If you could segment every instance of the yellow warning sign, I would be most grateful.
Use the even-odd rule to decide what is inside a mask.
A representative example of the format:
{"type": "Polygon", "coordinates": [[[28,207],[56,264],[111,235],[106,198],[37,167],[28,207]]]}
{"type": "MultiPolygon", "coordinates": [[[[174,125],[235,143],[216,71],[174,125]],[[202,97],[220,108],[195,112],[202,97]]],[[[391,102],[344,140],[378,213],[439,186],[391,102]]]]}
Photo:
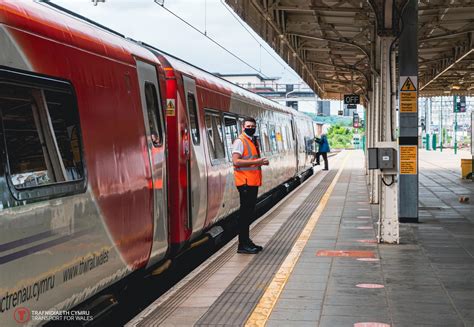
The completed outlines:
{"type": "Polygon", "coordinates": [[[417,147],[416,145],[414,146],[400,146],[400,174],[417,174],[417,147]]]}
{"type": "Polygon", "coordinates": [[[417,92],[400,92],[399,97],[400,95],[400,106],[399,108],[400,112],[417,112],[417,92]]]}
{"type": "Polygon", "coordinates": [[[412,80],[411,81],[410,77],[407,77],[400,90],[403,91],[416,91],[416,87],[412,80]]]}
{"type": "Polygon", "coordinates": [[[169,116],[174,116],[176,115],[175,110],[176,109],[175,104],[175,99],[167,99],[166,102],[166,115],[169,116]]]}

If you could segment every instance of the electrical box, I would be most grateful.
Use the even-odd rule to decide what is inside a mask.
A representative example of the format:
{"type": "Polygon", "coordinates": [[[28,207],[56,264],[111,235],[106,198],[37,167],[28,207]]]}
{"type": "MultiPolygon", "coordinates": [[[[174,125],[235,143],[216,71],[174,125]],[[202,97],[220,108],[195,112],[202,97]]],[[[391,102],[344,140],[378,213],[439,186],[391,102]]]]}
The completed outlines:
{"type": "Polygon", "coordinates": [[[379,148],[378,155],[378,159],[379,169],[383,170],[386,169],[391,169],[395,168],[395,150],[392,148],[379,148]]]}
{"type": "Polygon", "coordinates": [[[392,148],[368,148],[368,169],[372,169],[389,170],[395,168],[395,162],[396,158],[395,157],[396,151],[392,148]]]}

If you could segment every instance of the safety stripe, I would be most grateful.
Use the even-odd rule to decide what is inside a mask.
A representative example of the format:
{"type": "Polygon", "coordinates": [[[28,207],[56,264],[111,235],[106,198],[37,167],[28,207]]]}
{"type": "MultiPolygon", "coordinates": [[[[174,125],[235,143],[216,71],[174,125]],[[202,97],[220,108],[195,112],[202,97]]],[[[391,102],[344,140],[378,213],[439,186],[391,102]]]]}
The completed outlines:
{"type": "Polygon", "coordinates": [[[234,167],[234,170],[239,171],[256,171],[261,170],[261,167],[234,167]]]}
{"type": "MultiPolygon", "coordinates": [[[[245,137],[243,136],[238,138],[241,140],[246,151],[249,155],[245,156],[243,156],[240,158],[246,160],[251,159],[257,159],[260,157],[257,155],[252,155],[252,152],[249,140],[245,137]]],[[[255,167],[240,167],[234,166],[234,170],[243,171],[261,170],[259,166],[258,169],[255,169],[255,167]]]]}
{"type": "Polygon", "coordinates": [[[245,323],[245,327],[261,327],[265,326],[297,262],[310,237],[312,232],[325,208],[328,201],[345,167],[346,163],[351,155],[350,151],[346,156],[331,184],[321,199],[320,203],[308,221],[305,227],[296,241],[293,247],[271,282],[260,299],[257,305],[245,323]]]}

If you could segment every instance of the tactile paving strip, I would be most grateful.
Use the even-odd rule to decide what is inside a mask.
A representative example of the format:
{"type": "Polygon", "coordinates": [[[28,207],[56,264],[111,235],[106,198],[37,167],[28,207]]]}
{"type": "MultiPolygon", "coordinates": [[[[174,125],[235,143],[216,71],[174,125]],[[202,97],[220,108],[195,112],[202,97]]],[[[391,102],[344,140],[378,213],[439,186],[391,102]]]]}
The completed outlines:
{"type": "MultiPolygon", "coordinates": [[[[159,326],[178,308],[180,304],[187,300],[190,296],[227,262],[235,253],[237,249],[237,245],[235,245],[226,250],[223,254],[210,265],[204,269],[195,277],[181,288],[167,300],[136,325],[140,327],[159,326]]],[[[279,207],[270,215],[253,227],[251,231],[251,237],[257,234],[283,210],[283,207],[279,207]]],[[[325,183],[326,176],[321,183],[325,183]]],[[[330,182],[325,186],[324,189],[329,185],[330,182]]],[[[329,179],[332,181],[333,176],[329,179]]]]}
{"type": "Polygon", "coordinates": [[[319,203],[322,197],[337,173],[331,170],[328,174],[303,202],[281,227],[266,246],[264,251],[254,257],[245,270],[240,273],[238,277],[234,280],[220,297],[216,300],[214,304],[200,319],[195,326],[223,325],[230,326],[242,326],[261,297],[272,278],[291,249],[294,243],[319,203]]]}

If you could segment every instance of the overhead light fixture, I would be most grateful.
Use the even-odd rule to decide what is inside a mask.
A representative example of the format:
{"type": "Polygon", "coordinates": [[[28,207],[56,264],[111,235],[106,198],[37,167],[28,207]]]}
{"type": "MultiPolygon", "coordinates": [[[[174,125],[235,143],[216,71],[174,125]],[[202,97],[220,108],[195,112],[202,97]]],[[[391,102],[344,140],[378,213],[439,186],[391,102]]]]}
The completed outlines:
{"type": "Polygon", "coordinates": [[[451,88],[453,90],[459,90],[461,87],[458,85],[452,85],[451,88]]]}

